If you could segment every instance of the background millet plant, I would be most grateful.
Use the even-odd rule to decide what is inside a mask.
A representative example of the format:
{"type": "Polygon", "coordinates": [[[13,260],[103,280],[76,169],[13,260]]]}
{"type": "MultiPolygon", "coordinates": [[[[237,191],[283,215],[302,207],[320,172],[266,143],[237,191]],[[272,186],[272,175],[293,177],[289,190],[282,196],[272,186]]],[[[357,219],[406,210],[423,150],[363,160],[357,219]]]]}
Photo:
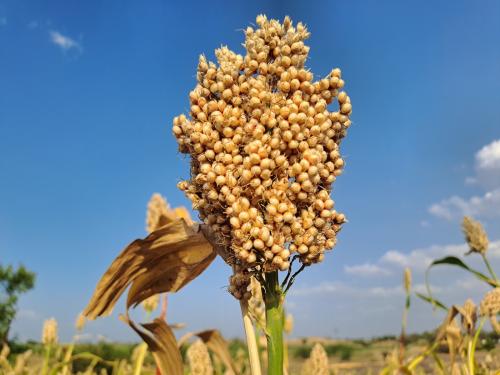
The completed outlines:
{"type": "Polygon", "coordinates": [[[245,32],[246,56],[241,56],[224,47],[215,51],[219,65],[207,61],[203,55],[199,60],[196,87],[190,93],[190,119],[183,115],[174,119],[173,131],[178,141],[180,151],[191,156],[191,179],[179,183],[179,188],[184,191],[205,224],[204,231],[217,251],[234,270],[228,290],[238,299],[248,300],[250,278],[254,277],[261,283],[266,309],[266,332],[268,340],[268,370],[271,375],[283,372],[283,300],[296,275],[305,267],[323,260],[325,251],[332,248],[345,217],[336,211],[330,195],[332,184],[341,172],[344,164],[339,152],[339,144],[350,124],[351,105],[349,97],[342,89],[344,85],[339,68],[335,69],[323,79],[313,82],[313,74],[304,67],[310,49],[303,43],[310,35],[301,22],[294,27],[288,17],[281,23],[259,14],[256,20],[258,29],[247,28],[245,32]],[[292,264],[297,260],[303,265],[292,275],[292,264]],[[336,99],[339,111],[329,111],[328,107],[336,99]],[[280,284],[278,271],[289,271],[280,284]]]}
{"type": "Polygon", "coordinates": [[[403,316],[402,331],[398,356],[388,361],[387,365],[380,374],[389,374],[395,372],[413,374],[419,372],[419,367],[426,358],[431,358],[435,363],[435,371],[444,374],[449,373],[453,374],[458,373],[471,375],[478,374],[499,374],[498,369],[492,370],[486,362],[479,364],[476,354],[479,338],[486,320],[489,320],[493,329],[500,335],[500,325],[497,320],[500,312],[500,283],[487,257],[489,242],[487,234],[480,222],[466,216],[462,223],[462,229],[470,251],[464,255],[481,256],[488,274],[472,268],[461,259],[455,256],[448,256],[433,261],[427,270],[426,281],[428,288],[428,296],[417,292],[416,295],[425,301],[447,312],[443,322],[436,332],[434,340],[430,342],[423,351],[412,356],[405,356],[405,341],[406,319],[410,305],[410,295],[411,279],[409,270],[405,270],[404,282],[406,294],[406,301],[403,316]],[[478,279],[493,288],[485,294],[478,307],[471,299],[467,299],[463,305],[453,305],[449,307],[433,297],[428,281],[429,271],[434,267],[440,265],[448,265],[458,267],[465,270],[478,279]],[[448,347],[448,361],[443,361],[438,353],[443,343],[448,347]]]}

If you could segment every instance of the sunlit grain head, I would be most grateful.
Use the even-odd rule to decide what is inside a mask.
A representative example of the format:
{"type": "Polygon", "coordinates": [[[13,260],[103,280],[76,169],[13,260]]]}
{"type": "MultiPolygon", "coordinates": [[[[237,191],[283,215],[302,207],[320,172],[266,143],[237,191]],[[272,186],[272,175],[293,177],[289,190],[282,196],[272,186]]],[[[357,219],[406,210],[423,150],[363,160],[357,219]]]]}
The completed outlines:
{"type": "Polygon", "coordinates": [[[162,218],[168,215],[169,208],[167,203],[165,199],[159,193],[154,193],[149,201],[147,206],[146,225],[146,229],[149,234],[153,232],[161,226],[162,222],[162,218]]]}
{"type": "Polygon", "coordinates": [[[405,291],[408,295],[410,293],[411,289],[412,278],[411,269],[407,267],[406,269],[405,267],[404,274],[403,283],[405,291]]]}
{"type": "Polygon", "coordinates": [[[483,227],[480,222],[473,219],[471,217],[465,216],[463,220],[462,227],[465,237],[470,249],[470,252],[474,252],[482,254],[485,254],[488,248],[489,242],[487,235],[483,227]]]}
{"type": "MultiPolygon", "coordinates": [[[[344,85],[340,69],[333,69],[326,77],[317,80],[305,66],[310,48],[304,43],[310,34],[302,23],[294,25],[288,17],[282,22],[259,15],[256,21],[257,27],[244,30],[246,55],[240,55],[223,46],[215,51],[218,65],[200,56],[197,74],[197,86],[189,93],[190,105],[190,116],[180,115],[173,120],[173,131],[181,152],[191,156],[191,174],[189,179],[178,184],[216,237],[214,241],[233,255],[224,259],[234,265],[241,266],[242,271],[259,269],[264,272],[289,269],[292,256],[297,256],[303,264],[308,265],[323,261],[325,251],[334,248],[338,231],[346,220],[344,215],[338,212],[330,195],[333,183],[342,172],[344,163],[339,151],[339,146],[351,123],[349,117],[352,110],[350,98],[343,89],[344,85]],[[333,102],[337,108],[328,108],[333,102]]],[[[239,289],[234,295],[242,296],[245,292],[239,289]]]]}
{"type": "Polygon", "coordinates": [[[311,352],[310,357],[306,361],[303,366],[302,375],[327,375],[330,373],[329,370],[328,356],[322,345],[316,342],[311,352]]]}
{"type": "Polygon", "coordinates": [[[187,352],[187,356],[190,372],[190,374],[195,375],[213,375],[213,368],[209,353],[206,345],[201,340],[197,340],[188,348],[187,352]]]}
{"type": "Polygon", "coordinates": [[[43,326],[42,337],[42,342],[44,345],[48,345],[57,344],[58,340],[58,326],[57,321],[53,318],[52,318],[45,321],[43,326]]]}
{"type": "Polygon", "coordinates": [[[480,304],[480,312],[481,316],[489,317],[491,323],[496,332],[500,334],[500,324],[497,319],[497,314],[500,313],[500,287],[498,287],[485,294],[480,304]]]}

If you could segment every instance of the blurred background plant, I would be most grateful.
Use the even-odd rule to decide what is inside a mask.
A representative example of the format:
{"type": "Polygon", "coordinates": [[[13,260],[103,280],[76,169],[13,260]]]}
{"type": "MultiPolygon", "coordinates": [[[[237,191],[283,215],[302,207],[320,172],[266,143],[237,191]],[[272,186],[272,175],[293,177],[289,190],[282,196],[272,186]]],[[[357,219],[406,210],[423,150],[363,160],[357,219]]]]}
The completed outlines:
{"type": "Polygon", "coordinates": [[[494,331],[493,335],[500,334],[500,325],[497,319],[500,312],[500,286],[499,281],[488,259],[488,250],[489,242],[487,234],[480,222],[465,216],[462,223],[462,228],[469,250],[464,256],[475,254],[481,257],[487,272],[480,271],[471,267],[463,260],[455,256],[448,256],[432,261],[426,272],[426,283],[428,294],[416,293],[422,300],[432,305],[434,309],[439,309],[447,313],[444,320],[432,339],[421,352],[405,355],[405,343],[407,315],[410,307],[411,274],[409,269],[405,269],[403,286],[406,296],[406,302],[403,312],[402,331],[400,339],[399,354],[388,356],[387,366],[383,370],[383,374],[398,373],[415,373],[419,371],[419,367],[427,357],[434,361],[433,371],[442,374],[498,374],[500,364],[494,363],[486,357],[484,362],[478,361],[477,352],[478,347],[482,344],[484,349],[488,351],[494,349],[498,341],[498,336],[493,341],[493,346],[487,338],[480,339],[485,322],[489,320],[494,331]],[[472,299],[467,299],[463,305],[453,305],[449,307],[434,297],[429,282],[429,273],[431,269],[440,265],[447,265],[463,269],[492,289],[483,296],[479,309],[472,299]],[[438,354],[443,351],[445,346],[448,356],[446,360],[438,354]]]}
{"type": "Polygon", "coordinates": [[[35,274],[31,272],[21,265],[16,269],[11,266],[2,266],[0,263],[0,343],[7,344],[11,324],[16,315],[19,295],[28,291],[34,287],[35,283],[35,274]]]}

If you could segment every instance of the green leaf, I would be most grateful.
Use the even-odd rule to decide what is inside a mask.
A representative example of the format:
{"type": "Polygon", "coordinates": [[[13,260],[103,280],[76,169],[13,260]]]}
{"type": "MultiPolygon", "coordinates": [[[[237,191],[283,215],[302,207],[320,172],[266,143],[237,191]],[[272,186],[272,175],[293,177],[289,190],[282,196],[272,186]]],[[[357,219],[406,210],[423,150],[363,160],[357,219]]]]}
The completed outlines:
{"type": "Polygon", "coordinates": [[[415,292],[416,296],[428,303],[433,304],[431,305],[436,306],[444,310],[444,311],[448,311],[448,307],[438,300],[430,296],[427,296],[421,293],[415,292]]]}
{"type": "Polygon", "coordinates": [[[458,258],[454,256],[449,256],[433,261],[429,267],[429,269],[434,266],[444,264],[456,266],[466,270],[470,272],[480,280],[487,283],[493,287],[498,287],[500,286],[498,282],[492,279],[480,272],[471,268],[458,258]]]}

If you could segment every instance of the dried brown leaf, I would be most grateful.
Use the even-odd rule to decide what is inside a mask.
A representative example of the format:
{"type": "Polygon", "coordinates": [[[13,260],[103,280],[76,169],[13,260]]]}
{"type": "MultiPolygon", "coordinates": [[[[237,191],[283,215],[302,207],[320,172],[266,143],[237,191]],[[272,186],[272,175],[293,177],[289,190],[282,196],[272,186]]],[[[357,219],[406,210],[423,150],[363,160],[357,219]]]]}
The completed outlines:
{"type": "Polygon", "coordinates": [[[110,314],[119,297],[123,294],[129,285],[131,285],[127,301],[127,308],[136,305],[152,295],[167,292],[176,292],[203,272],[210,264],[216,255],[210,243],[201,231],[198,225],[189,226],[183,218],[175,218],[171,222],[150,234],[144,239],[136,240],[126,247],[114,261],[99,282],[89,303],[83,313],[88,319],[94,319],[99,316],[110,314]]]}
{"type": "Polygon", "coordinates": [[[183,375],[183,364],[181,354],[177,346],[177,342],[172,330],[163,319],[156,318],[153,322],[149,323],[140,324],[141,328],[126,316],[121,316],[121,319],[127,323],[147,344],[161,373],[161,374],[172,375],[183,375]]]}

